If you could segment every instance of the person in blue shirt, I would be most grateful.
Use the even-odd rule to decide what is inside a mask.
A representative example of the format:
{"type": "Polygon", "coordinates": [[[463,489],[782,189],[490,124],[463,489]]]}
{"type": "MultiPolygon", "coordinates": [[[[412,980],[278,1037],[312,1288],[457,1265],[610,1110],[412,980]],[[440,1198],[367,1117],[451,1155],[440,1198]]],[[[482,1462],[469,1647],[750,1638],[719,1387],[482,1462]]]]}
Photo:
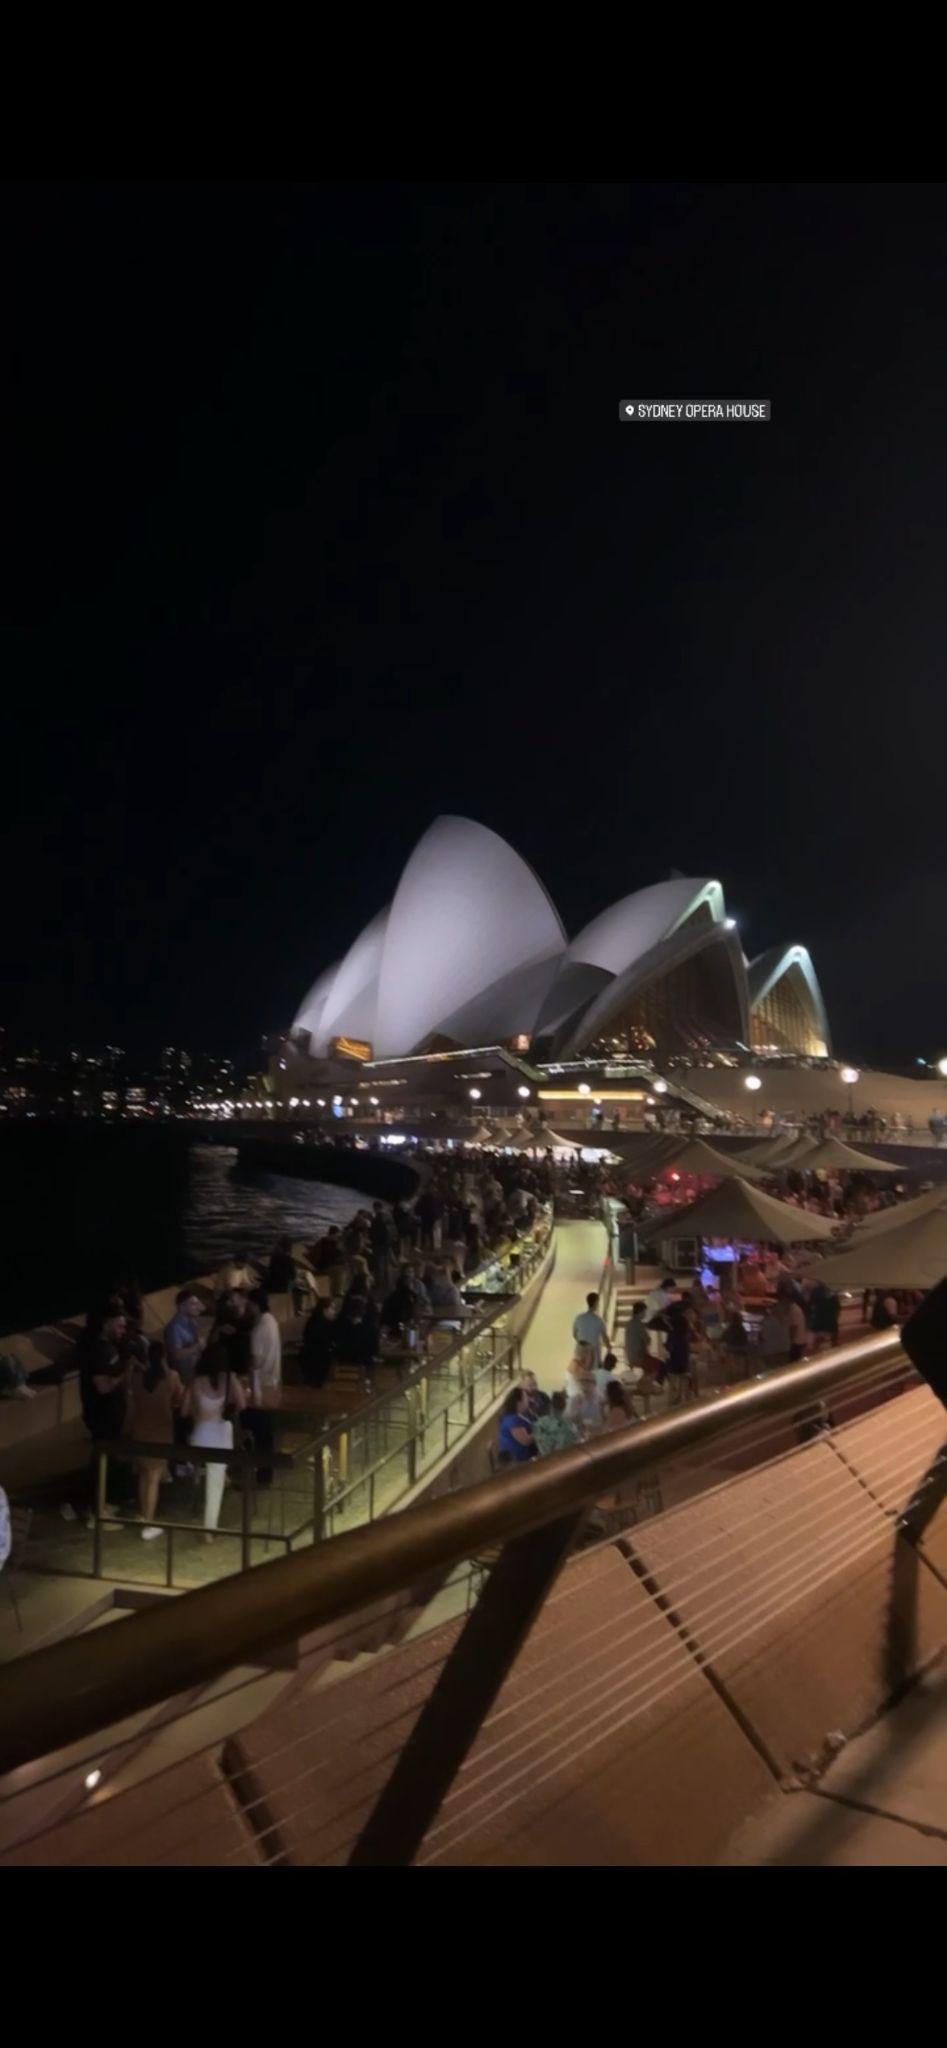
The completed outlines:
{"type": "Polygon", "coordinates": [[[184,1384],[190,1384],[203,1349],[198,1319],[203,1309],[201,1298],[190,1288],[184,1288],[177,1293],[175,1314],[165,1327],[164,1338],[169,1366],[179,1374],[184,1384]]]}
{"type": "Polygon", "coordinates": [[[528,1397],[524,1389],[518,1386],[512,1389],[505,1401],[501,1414],[498,1433],[498,1458],[505,1463],[524,1462],[536,1456],[537,1452],[532,1425],[527,1416],[528,1397]]]}

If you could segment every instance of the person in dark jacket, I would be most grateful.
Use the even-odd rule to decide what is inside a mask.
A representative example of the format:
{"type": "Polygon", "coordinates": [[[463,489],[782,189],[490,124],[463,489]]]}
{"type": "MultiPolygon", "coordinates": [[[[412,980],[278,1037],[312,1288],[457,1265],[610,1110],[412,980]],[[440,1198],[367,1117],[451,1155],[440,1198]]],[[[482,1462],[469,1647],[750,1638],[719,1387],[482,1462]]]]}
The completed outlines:
{"type": "Polygon", "coordinates": [[[296,1263],[292,1253],[291,1240],[287,1234],[279,1238],[270,1259],[264,1284],[267,1294],[286,1294],[292,1290],[296,1279],[296,1263]]]}
{"type": "Polygon", "coordinates": [[[375,1285],[381,1292],[389,1286],[390,1265],[394,1248],[394,1235],[391,1221],[380,1202],[374,1204],[370,1230],[371,1260],[375,1285]]]}
{"type": "Polygon", "coordinates": [[[319,1298],[306,1322],[303,1333],[300,1356],[300,1368],[304,1383],[317,1388],[324,1385],[330,1376],[338,1347],[337,1310],[335,1302],[319,1298]]]}
{"type": "Polygon", "coordinates": [[[374,1312],[360,1295],[347,1302],[337,1321],[337,1359],[340,1364],[362,1367],[368,1374],[374,1364],[378,1347],[378,1324],[374,1312]]]}

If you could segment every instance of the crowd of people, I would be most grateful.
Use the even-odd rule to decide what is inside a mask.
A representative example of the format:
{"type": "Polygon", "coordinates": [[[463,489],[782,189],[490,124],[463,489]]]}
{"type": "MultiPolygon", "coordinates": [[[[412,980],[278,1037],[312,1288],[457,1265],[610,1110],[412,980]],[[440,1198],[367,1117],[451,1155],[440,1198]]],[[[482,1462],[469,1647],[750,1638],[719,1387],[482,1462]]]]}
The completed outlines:
{"type": "MultiPolygon", "coordinates": [[[[736,1278],[722,1295],[710,1274],[687,1279],[666,1273],[649,1294],[635,1301],[614,1350],[596,1293],[590,1293],[572,1325],[573,1351],[560,1389],[544,1393],[530,1372],[508,1394],[499,1421],[495,1460],[499,1466],[522,1463],[648,1418],[659,1395],[670,1408],[695,1399],[708,1388],[794,1363],[839,1343],[839,1295],[816,1278],[802,1278],[785,1259],[775,1254],[765,1268],[768,1295],[741,1294],[736,1278]]],[[[873,1329],[886,1329],[907,1316],[918,1297],[893,1297],[880,1292],[863,1302],[864,1317],[873,1329]]]]}
{"type": "MultiPolygon", "coordinates": [[[[107,1494],[105,1513],[111,1523],[128,1507],[136,1485],[142,1540],[152,1541],[161,1533],[156,1521],[159,1487],[172,1476],[196,1478],[193,1450],[226,1454],[236,1447],[236,1431],[255,1455],[257,1484],[272,1484],[273,1412],[281,1402],[282,1338],[266,1282],[243,1261],[240,1285],[232,1285],[225,1274],[211,1303],[195,1288],[182,1288],[162,1335],[146,1332],[145,1305],[136,1282],[122,1282],[87,1319],[77,1347],[82,1416],[92,1440],[113,1447],[106,1460],[107,1494]],[[133,1461],[120,1453],[123,1439],[141,1447],[133,1461]]],[[[226,1475],[226,1455],[199,1460],[204,1469],[204,1528],[209,1540],[218,1526],[226,1475]]],[[[79,1511],[92,1523],[92,1500],[62,1507],[67,1520],[79,1511]]]]}
{"type": "MultiPolygon", "coordinates": [[[[218,1528],[227,1471],[227,1454],[240,1447],[253,1453],[257,1485],[267,1487],[273,1480],[274,1417],[282,1399],[282,1331],[289,1316],[304,1316],[299,1357],[300,1378],[311,1387],[325,1387],[336,1366],[358,1368],[368,1389],[378,1360],[394,1358],[404,1365],[432,1327],[459,1332],[475,1307],[465,1296],[465,1282],[499,1249],[529,1239],[554,1188],[556,1171],[550,1161],[527,1162],[522,1156],[468,1154],[430,1160],[415,1197],[359,1209],[345,1226],[331,1225],[310,1247],[297,1247],[283,1234],[262,1265],[240,1250],[221,1267],[211,1296],[193,1285],[178,1291],[173,1313],[160,1334],[146,1329],[145,1303],[135,1280],[121,1280],[87,1318],[76,1350],[83,1416],[91,1438],[116,1447],[107,1458],[107,1526],[137,1501],[142,1540],[149,1542],[161,1534],[156,1520],[159,1489],[169,1478],[203,1479],[203,1521],[207,1541],[218,1528]],[[132,1459],[119,1453],[123,1440],[144,1447],[132,1459]]],[[[63,1505],[64,1516],[95,1519],[89,1496],[63,1505]]]]}

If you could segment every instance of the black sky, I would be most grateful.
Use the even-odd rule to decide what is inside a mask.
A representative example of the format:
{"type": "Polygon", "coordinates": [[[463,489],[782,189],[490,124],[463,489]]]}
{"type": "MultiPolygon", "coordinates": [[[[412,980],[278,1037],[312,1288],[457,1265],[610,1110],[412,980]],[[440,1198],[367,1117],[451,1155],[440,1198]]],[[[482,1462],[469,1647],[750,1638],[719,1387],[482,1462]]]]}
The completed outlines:
{"type": "Polygon", "coordinates": [[[944,468],[947,455],[947,187],[629,185],[7,187],[3,196],[6,534],[3,625],[6,986],[0,1019],[15,1037],[243,1050],[291,1018],[307,985],[388,896],[413,842],[438,811],[463,811],[499,829],[538,869],[571,931],[613,898],[677,869],[720,876],[749,953],[800,938],[814,951],[841,1050],[861,1058],[906,1059],[947,1042],[941,923],[947,868],[941,782],[947,746],[944,468]],[[619,397],[769,397],[769,426],[629,428],[617,422],[619,397]]]}

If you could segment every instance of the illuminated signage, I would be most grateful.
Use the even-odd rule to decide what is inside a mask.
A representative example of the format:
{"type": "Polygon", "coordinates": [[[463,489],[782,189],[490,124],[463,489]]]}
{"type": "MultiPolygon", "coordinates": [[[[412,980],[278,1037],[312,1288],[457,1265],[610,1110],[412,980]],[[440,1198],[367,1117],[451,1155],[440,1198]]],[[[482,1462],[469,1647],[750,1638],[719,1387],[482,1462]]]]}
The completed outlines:
{"type": "Polygon", "coordinates": [[[330,1040],[329,1045],[330,1056],[351,1061],[364,1062],[371,1060],[373,1048],[369,1042],[358,1041],[343,1037],[337,1037],[330,1040]]]}
{"type": "MultiPolygon", "coordinates": [[[[578,1101],[587,1105],[592,1098],[589,1094],[581,1094],[578,1089],[547,1089],[541,1088],[537,1091],[540,1101],[578,1101]]],[[[640,1102],[647,1099],[643,1090],[619,1089],[610,1089],[597,1099],[607,1102],[640,1102]]]]}

